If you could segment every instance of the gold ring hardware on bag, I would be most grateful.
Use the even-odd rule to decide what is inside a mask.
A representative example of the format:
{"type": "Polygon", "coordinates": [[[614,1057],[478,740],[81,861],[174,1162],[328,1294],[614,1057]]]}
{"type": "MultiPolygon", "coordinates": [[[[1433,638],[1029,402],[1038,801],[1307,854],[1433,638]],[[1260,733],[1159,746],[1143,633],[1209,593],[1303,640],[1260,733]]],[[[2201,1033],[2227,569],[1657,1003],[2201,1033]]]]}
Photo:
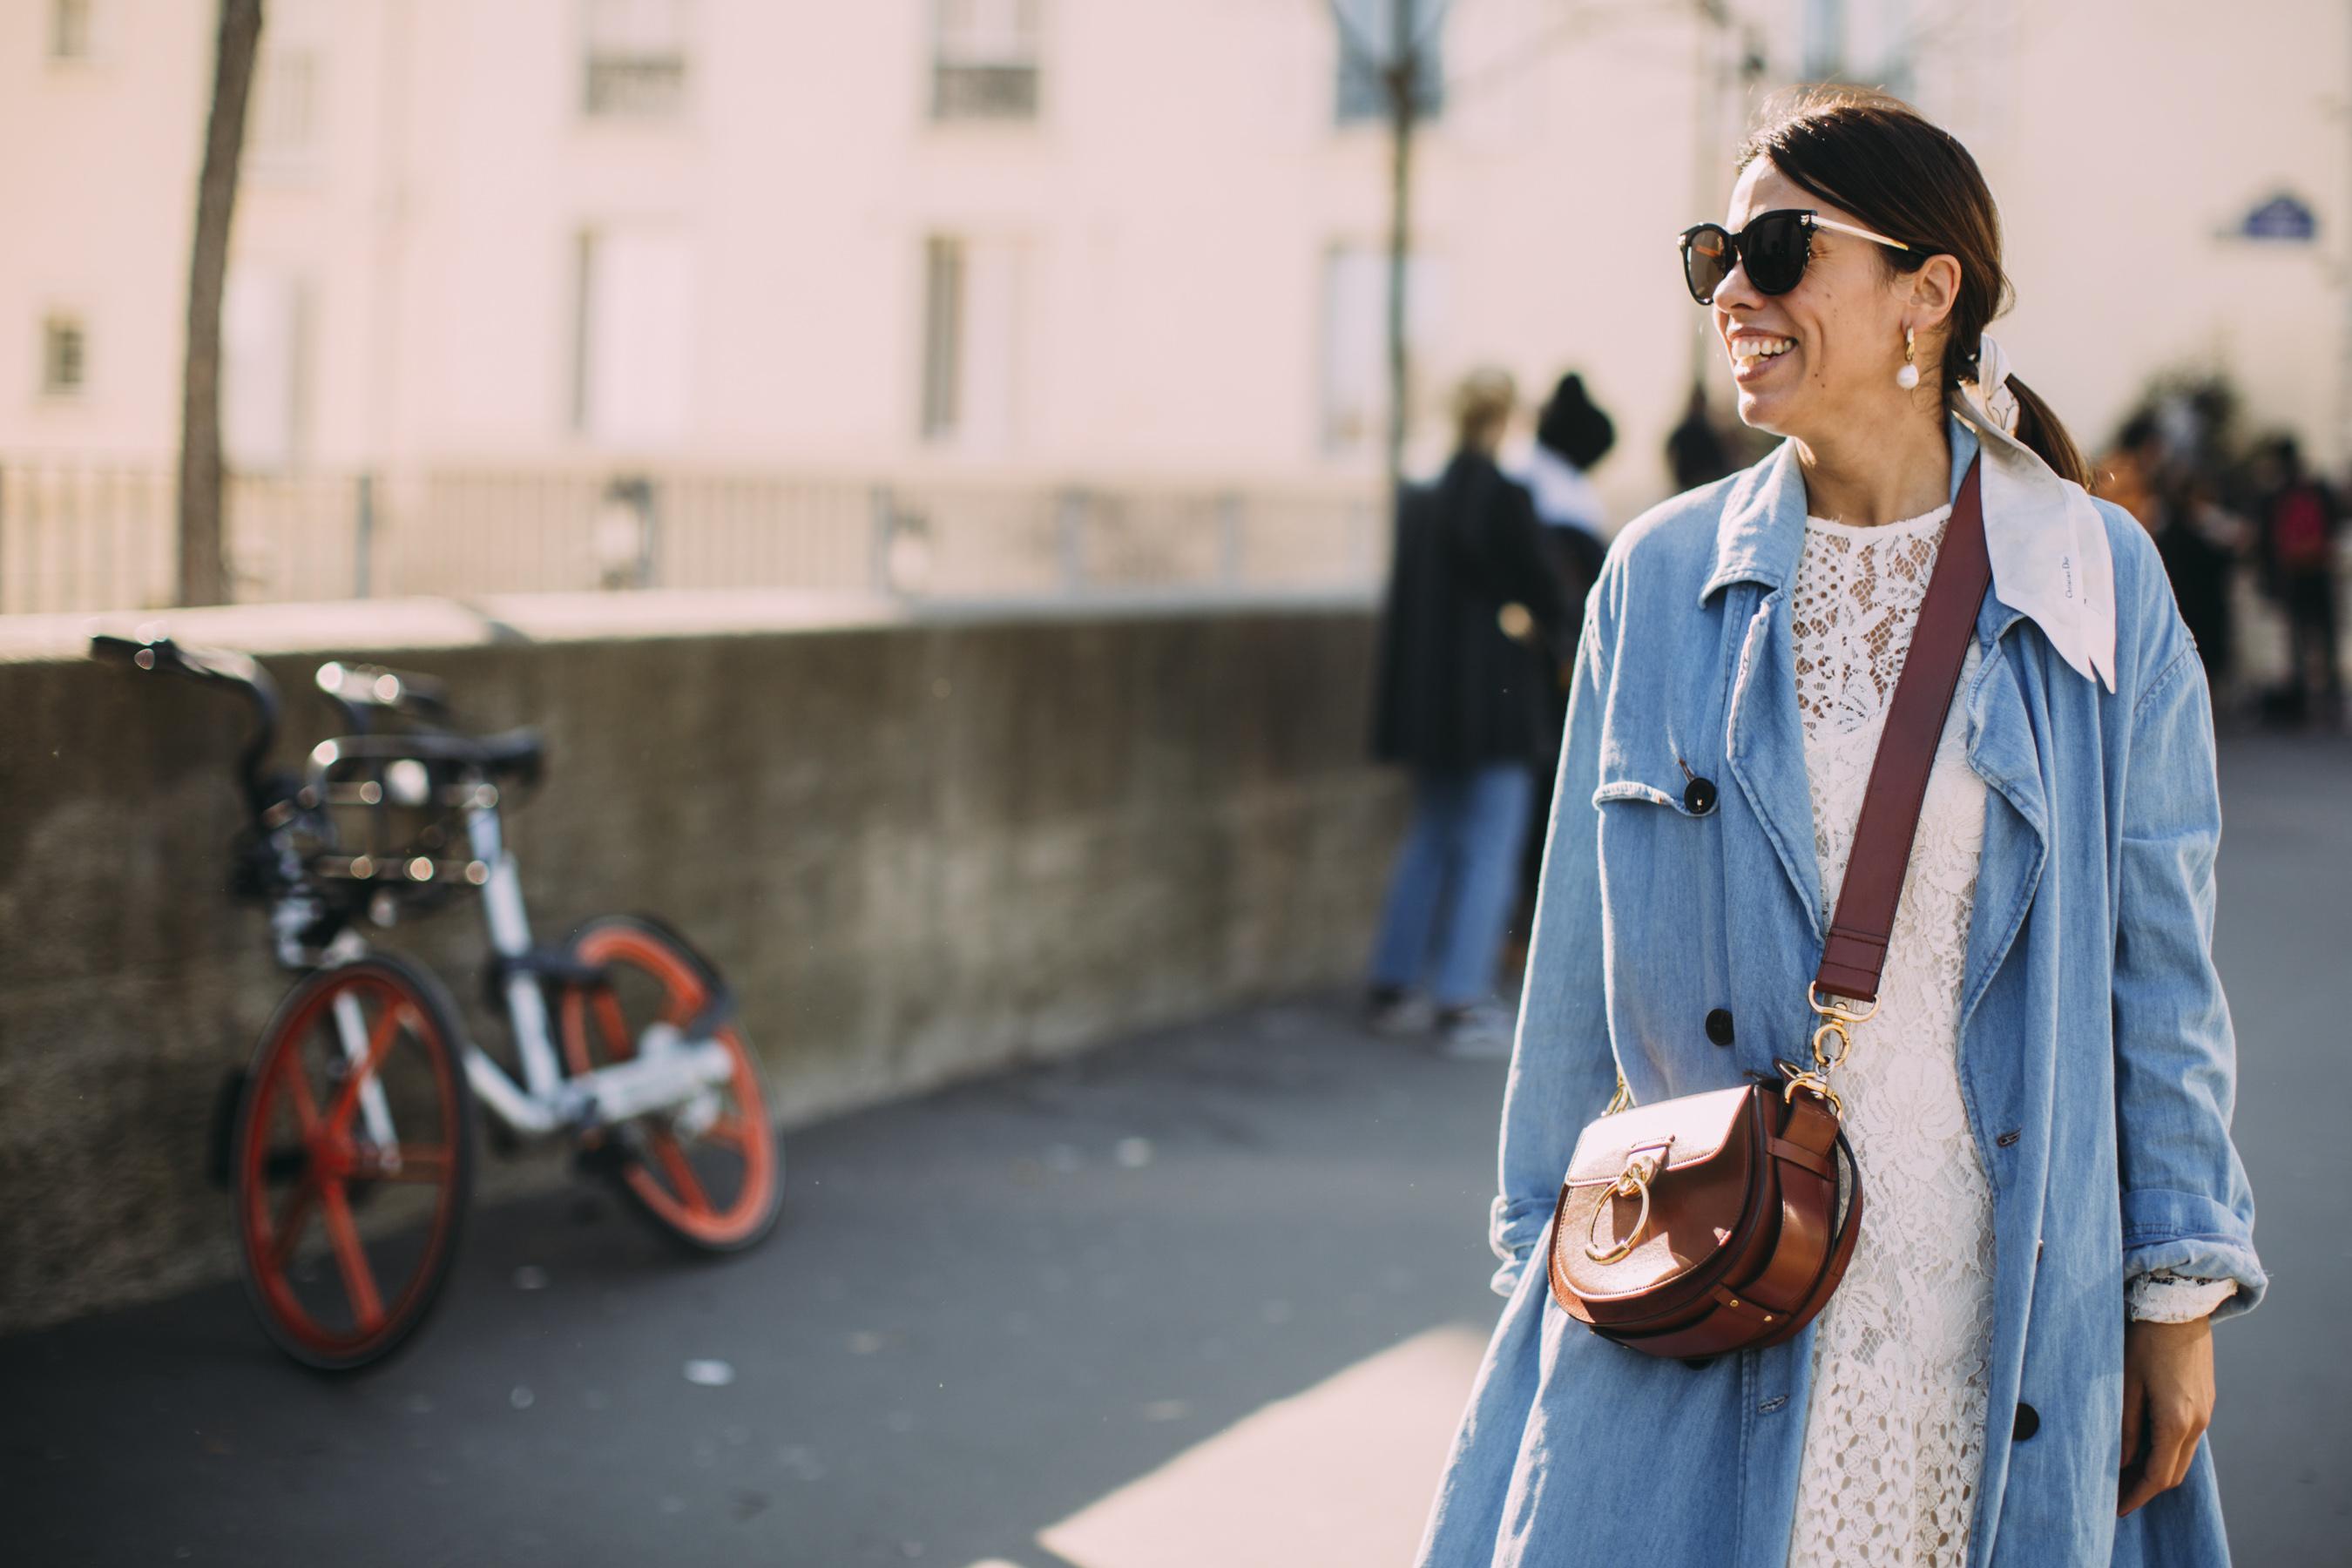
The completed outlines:
{"type": "Polygon", "coordinates": [[[1827,1098],[1826,1074],[1847,1060],[1853,1047],[1851,1027],[1872,1018],[1879,1008],[1876,1001],[1872,1001],[1864,1011],[1855,1012],[1848,999],[1835,996],[1824,1004],[1817,983],[1808,986],[1808,1001],[1813,1011],[1824,1020],[1812,1035],[1811,1047],[1815,1066],[1813,1072],[1800,1076],[1819,1079],[1819,1087],[1827,1098]],[[1833,1034],[1839,1044],[1834,1057],[1824,1048],[1826,1040],[1833,1034]]]}
{"type": "Polygon", "coordinates": [[[1817,1096],[1830,1107],[1832,1113],[1842,1120],[1844,1113],[1842,1099],[1830,1086],[1822,1073],[1807,1070],[1789,1073],[1783,1094],[1784,1102],[1793,1103],[1796,1093],[1801,1089],[1817,1096]]]}
{"type": "Polygon", "coordinates": [[[1587,1256],[1603,1265],[1618,1262],[1631,1254],[1646,1227],[1651,1211],[1650,1181],[1655,1177],[1658,1162],[1654,1156],[1637,1155],[1630,1160],[1624,1173],[1604,1192],[1588,1225],[1587,1256]],[[1613,1214],[1613,1199],[1638,1195],[1641,1207],[1634,1226],[1622,1240],[1604,1251],[1595,1245],[1595,1235],[1602,1215],[1613,1214]]]}

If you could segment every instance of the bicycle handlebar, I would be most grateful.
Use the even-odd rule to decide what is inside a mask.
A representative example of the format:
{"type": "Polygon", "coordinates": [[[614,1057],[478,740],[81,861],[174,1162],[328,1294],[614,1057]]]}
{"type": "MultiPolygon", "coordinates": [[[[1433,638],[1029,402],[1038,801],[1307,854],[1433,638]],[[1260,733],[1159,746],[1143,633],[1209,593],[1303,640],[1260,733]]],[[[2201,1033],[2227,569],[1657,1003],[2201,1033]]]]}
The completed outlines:
{"type": "Polygon", "coordinates": [[[239,759],[239,770],[249,805],[257,817],[273,803],[268,782],[261,768],[275,741],[279,708],[278,689],[267,669],[247,655],[226,650],[184,647],[166,637],[139,640],[101,634],[91,637],[89,652],[97,658],[130,665],[141,670],[173,673],[201,681],[236,688],[254,710],[256,731],[239,759]]]}

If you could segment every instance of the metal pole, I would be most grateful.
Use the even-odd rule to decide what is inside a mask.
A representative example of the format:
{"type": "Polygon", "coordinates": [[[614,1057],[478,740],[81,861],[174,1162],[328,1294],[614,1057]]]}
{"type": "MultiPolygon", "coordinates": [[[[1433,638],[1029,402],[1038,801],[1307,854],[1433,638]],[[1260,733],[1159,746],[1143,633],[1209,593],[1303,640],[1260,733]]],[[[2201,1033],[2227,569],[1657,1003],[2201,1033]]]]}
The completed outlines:
{"type": "Polygon", "coordinates": [[[1062,492],[1058,508],[1057,536],[1060,573],[1064,593],[1076,596],[1086,585],[1086,565],[1084,547],[1084,529],[1088,501],[1087,491],[1072,487],[1062,492]]]}
{"type": "Polygon", "coordinates": [[[656,482],[649,477],[639,480],[638,503],[641,520],[640,548],[636,586],[641,590],[657,587],[660,510],[656,482]]]}
{"type": "Polygon", "coordinates": [[[374,531],[374,475],[363,471],[357,479],[355,500],[353,597],[362,600],[372,596],[373,535],[374,531]]]}
{"type": "Polygon", "coordinates": [[[869,499],[869,580],[873,591],[878,594],[890,594],[896,588],[891,577],[890,557],[895,524],[895,511],[890,487],[877,484],[871,488],[869,499]]]}

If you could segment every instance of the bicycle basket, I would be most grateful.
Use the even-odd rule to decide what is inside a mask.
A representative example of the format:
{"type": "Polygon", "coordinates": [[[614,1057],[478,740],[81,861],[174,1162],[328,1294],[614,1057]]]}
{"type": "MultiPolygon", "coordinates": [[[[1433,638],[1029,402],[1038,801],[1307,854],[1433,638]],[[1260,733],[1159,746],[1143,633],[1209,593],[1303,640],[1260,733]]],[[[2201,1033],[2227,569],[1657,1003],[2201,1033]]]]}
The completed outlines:
{"type": "Polygon", "coordinates": [[[495,805],[499,797],[473,743],[460,736],[415,734],[339,736],[314,748],[299,801],[314,812],[317,837],[304,857],[309,870],[322,882],[355,885],[380,906],[387,897],[402,905],[431,907],[488,880],[489,866],[473,855],[466,814],[495,805]]]}

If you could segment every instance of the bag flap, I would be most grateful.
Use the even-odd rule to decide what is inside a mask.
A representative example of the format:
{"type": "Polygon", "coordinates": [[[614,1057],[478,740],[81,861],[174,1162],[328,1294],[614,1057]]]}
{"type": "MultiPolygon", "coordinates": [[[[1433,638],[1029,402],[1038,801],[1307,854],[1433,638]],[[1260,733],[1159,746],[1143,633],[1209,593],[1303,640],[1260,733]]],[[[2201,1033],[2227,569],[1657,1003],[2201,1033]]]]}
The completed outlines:
{"type": "Polygon", "coordinates": [[[1580,1137],[1566,1177],[1571,1186],[1613,1182],[1622,1174],[1631,1152],[1671,1141],[1665,1166],[1670,1172],[1703,1162],[1719,1153],[1740,1126],[1755,1086],[1745,1086],[1659,1101],[1601,1118],[1586,1127],[1580,1137]]]}

